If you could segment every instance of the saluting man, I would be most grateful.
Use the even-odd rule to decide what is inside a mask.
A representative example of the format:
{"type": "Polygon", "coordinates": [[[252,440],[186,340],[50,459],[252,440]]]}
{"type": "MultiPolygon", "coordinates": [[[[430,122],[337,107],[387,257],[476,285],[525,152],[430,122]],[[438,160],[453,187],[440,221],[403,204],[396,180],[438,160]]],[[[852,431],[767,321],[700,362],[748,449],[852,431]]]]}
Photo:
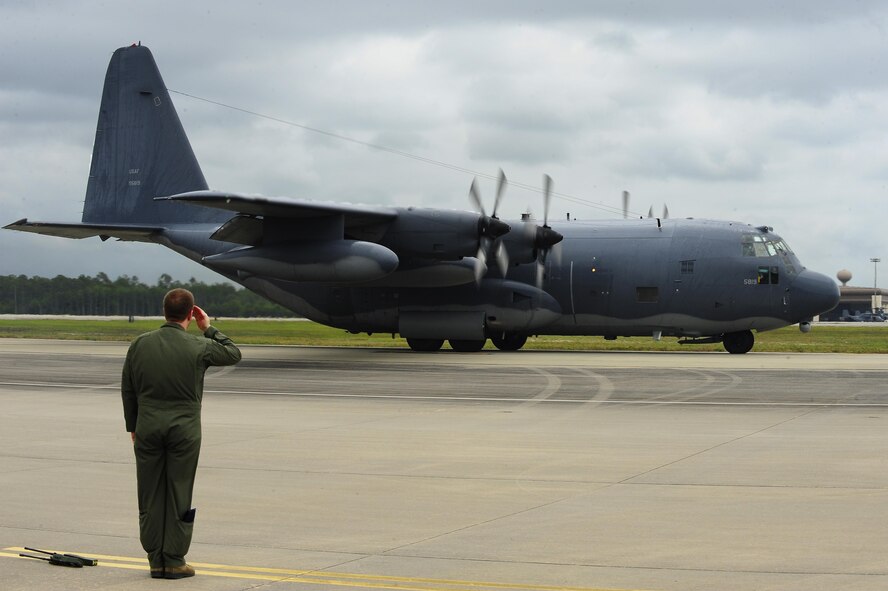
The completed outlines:
{"type": "Polygon", "coordinates": [[[190,506],[201,441],[201,405],[205,370],[211,366],[233,365],[241,359],[241,353],[232,340],[211,326],[208,315],[195,304],[192,293],[184,289],[173,289],[164,296],[163,306],[166,323],[158,329],[141,335],[130,344],[123,370],[121,387],[126,428],[131,435],[136,458],[140,535],[142,546],[148,554],[152,578],[177,579],[194,576],[194,569],[184,561],[192,539],[195,510],[190,506]],[[186,332],[193,319],[203,335],[199,336],[186,332]]]}

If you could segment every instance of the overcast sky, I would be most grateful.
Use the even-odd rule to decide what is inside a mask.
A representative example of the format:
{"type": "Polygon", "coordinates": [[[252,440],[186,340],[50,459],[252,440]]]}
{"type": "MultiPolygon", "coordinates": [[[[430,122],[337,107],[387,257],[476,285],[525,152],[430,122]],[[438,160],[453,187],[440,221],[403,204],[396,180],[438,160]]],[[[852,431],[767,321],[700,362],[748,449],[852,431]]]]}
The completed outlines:
{"type": "MultiPolygon", "coordinates": [[[[139,41],[150,48],[170,89],[448,164],[441,166],[333,138],[177,94],[172,96],[211,189],[396,206],[418,205],[470,209],[467,193],[473,176],[452,166],[494,176],[502,166],[510,180],[539,188],[544,172],[553,176],[556,191],[570,197],[554,199],[551,218],[608,219],[619,217],[623,189],[632,193],[631,211],[642,214],[668,206],[671,217],[726,219],[775,227],[808,267],[834,277],[839,268],[853,271],[855,285],[873,285],[873,256],[887,259],[885,194],[888,183],[888,4],[881,2],[742,2],[680,1],[474,2],[266,1],[254,7],[245,2],[5,2],[0,7],[0,226],[24,217],[40,221],[79,221],[105,69],[113,49],[139,41]]],[[[0,230],[0,275],[131,275],[153,284],[161,273],[213,281],[221,277],[159,246],[63,239],[0,230]]],[[[541,216],[541,194],[511,186],[500,211],[513,219],[528,209],[541,216]]],[[[492,201],[494,181],[482,180],[483,197],[492,201]]]]}

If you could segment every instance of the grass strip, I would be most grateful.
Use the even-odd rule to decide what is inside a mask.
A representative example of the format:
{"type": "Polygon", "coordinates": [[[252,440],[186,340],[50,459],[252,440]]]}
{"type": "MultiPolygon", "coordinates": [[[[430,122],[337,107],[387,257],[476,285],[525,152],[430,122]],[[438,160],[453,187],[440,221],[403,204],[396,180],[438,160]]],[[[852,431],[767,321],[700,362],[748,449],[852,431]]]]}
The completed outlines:
{"type": "MultiPolygon", "coordinates": [[[[308,321],[292,321],[220,318],[213,321],[213,325],[232,337],[238,344],[259,344],[352,347],[390,347],[407,348],[405,340],[390,334],[356,335],[308,321]]],[[[815,324],[810,333],[803,334],[794,326],[756,334],[755,351],[782,352],[851,353],[888,353],[888,326],[873,324],[841,326],[815,324]]],[[[129,342],[137,335],[161,326],[162,321],[157,319],[138,319],[131,323],[126,318],[102,319],[0,319],[0,338],[62,339],[129,342]]],[[[608,342],[601,337],[579,336],[542,336],[529,339],[524,350],[566,350],[591,351],[602,350],[649,351],[723,351],[721,344],[687,346],[678,344],[677,339],[665,337],[659,343],[648,337],[627,337],[608,342]]],[[[489,341],[485,348],[494,348],[489,341]]]]}

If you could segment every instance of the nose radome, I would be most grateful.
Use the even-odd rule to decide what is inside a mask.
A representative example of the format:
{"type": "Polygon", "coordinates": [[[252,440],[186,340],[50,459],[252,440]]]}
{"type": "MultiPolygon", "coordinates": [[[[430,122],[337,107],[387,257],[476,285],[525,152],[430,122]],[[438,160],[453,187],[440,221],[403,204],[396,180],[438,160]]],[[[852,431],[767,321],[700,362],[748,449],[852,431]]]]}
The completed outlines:
{"type": "Polygon", "coordinates": [[[793,299],[796,304],[800,316],[804,318],[811,317],[830,311],[839,303],[840,295],[839,288],[835,281],[829,277],[809,270],[803,270],[792,283],[793,299]]]}

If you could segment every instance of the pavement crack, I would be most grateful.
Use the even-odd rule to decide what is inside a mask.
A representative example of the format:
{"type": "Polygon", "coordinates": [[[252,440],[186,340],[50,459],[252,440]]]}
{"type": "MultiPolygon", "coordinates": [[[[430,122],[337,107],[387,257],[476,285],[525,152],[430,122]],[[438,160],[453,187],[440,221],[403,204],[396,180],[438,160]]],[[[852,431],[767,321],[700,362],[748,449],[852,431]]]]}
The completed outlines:
{"type": "Polygon", "coordinates": [[[501,515],[453,529],[387,549],[379,554],[386,555],[390,553],[394,553],[402,549],[434,540],[485,525],[534,511],[557,504],[576,497],[576,495],[570,495],[558,499],[501,515]]]}
{"type": "Polygon", "coordinates": [[[794,421],[818,411],[820,407],[810,409],[796,415],[748,433],[721,442],[717,444],[647,470],[621,480],[614,484],[627,484],[634,480],[671,466],[681,463],[688,460],[757,435],[794,421]]]}

